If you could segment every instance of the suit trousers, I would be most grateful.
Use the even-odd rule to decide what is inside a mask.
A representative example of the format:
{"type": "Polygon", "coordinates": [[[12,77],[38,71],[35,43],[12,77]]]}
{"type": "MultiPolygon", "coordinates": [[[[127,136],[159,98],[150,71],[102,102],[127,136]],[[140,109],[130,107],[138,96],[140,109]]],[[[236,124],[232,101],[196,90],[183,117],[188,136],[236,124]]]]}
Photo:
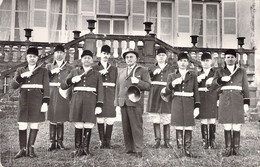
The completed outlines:
{"type": "Polygon", "coordinates": [[[142,108],[133,106],[129,106],[123,105],[125,106],[121,107],[122,121],[123,130],[124,138],[125,143],[126,151],[129,151],[142,152],[143,148],[143,118],[142,116],[143,112],[142,108]]]}

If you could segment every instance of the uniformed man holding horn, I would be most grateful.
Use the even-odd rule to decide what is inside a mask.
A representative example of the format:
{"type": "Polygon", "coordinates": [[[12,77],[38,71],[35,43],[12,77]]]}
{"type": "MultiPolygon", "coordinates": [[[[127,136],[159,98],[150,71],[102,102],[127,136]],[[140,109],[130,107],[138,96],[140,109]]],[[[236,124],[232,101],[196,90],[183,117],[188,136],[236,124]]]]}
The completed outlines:
{"type": "Polygon", "coordinates": [[[144,91],[149,91],[151,84],[150,77],[147,69],[139,65],[137,65],[138,53],[131,49],[127,49],[123,54],[123,58],[125,59],[127,67],[122,69],[118,72],[118,76],[116,84],[115,106],[117,111],[121,110],[122,118],[123,131],[126,150],[127,154],[133,154],[140,159],[142,157],[143,143],[143,120],[142,116],[143,112],[143,97],[144,91]]]}
{"type": "Polygon", "coordinates": [[[236,64],[237,60],[237,56],[236,51],[232,49],[228,49],[225,53],[225,64],[224,68],[220,69],[215,73],[214,79],[213,83],[220,87],[221,92],[219,96],[219,102],[218,119],[219,123],[224,125],[225,149],[222,154],[223,156],[240,155],[239,149],[240,145],[240,133],[241,125],[245,122],[244,118],[244,114],[248,111],[250,101],[249,96],[247,73],[245,69],[241,68],[236,64]]]}
{"type": "Polygon", "coordinates": [[[111,48],[107,45],[105,45],[101,47],[100,61],[98,64],[93,67],[93,69],[98,71],[101,73],[103,82],[104,96],[104,100],[102,113],[97,115],[97,123],[100,140],[100,148],[108,148],[108,149],[112,148],[111,145],[111,139],[113,127],[116,115],[114,103],[115,95],[115,87],[117,76],[117,68],[109,63],[108,62],[109,59],[111,55],[111,48]],[[106,124],[106,129],[105,127],[106,124]]]}
{"type": "Polygon", "coordinates": [[[147,111],[153,119],[153,123],[155,139],[155,143],[152,148],[158,148],[160,147],[161,135],[160,124],[163,124],[164,146],[167,148],[173,148],[170,144],[170,131],[171,109],[171,103],[169,103],[169,99],[162,100],[161,93],[162,89],[166,89],[167,79],[167,78],[169,74],[174,72],[174,68],[168,64],[167,63],[167,56],[166,51],[164,48],[160,48],[158,49],[157,50],[156,59],[157,63],[152,66],[148,69],[151,78],[152,84],[151,89],[149,93],[148,103],[147,107],[147,111]]]}
{"type": "Polygon", "coordinates": [[[64,132],[64,122],[69,121],[69,100],[65,93],[60,87],[61,82],[66,78],[71,71],[73,67],[66,62],[68,61],[65,61],[65,53],[64,46],[60,45],[55,46],[54,55],[54,59],[53,63],[51,63],[47,64],[46,68],[48,69],[50,80],[50,96],[51,98],[49,108],[47,115],[47,118],[50,122],[49,126],[50,144],[48,151],[51,151],[55,149],[59,149],[63,150],[65,149],[63,144],[64,132]]]}
{"type": "Polygon", "coordinates": [[[19,131],[19,135],[20,151],[14,156],[17,158],[28,156],[31,158],[37,157],[34,151],[34,146],[38,131],[39,123],[45,121],[45,112],[47,112],[50,96],[49,97],[50,92],[49,87],[49,78],[47,69],[37,64],[39,57],[38,49],[34,47],[27,49],[26,59],[28,63],[25,67],[18,68],[16,72],[13,80],[11,84],[12,88],[16,89],[20,87],[19,104],[18,119],[19,131]],[[28,126],[30,128],[30,132],[28,142],[27,141],[27,130],[28,126]]]}
{"type": "Polygon", "coordinates": [[[73,94],[72,95],[70,107],[70,115],[69,117],[70,121],[75,123],[75,145],[76,151],[74,152],[74,156],[77,157],[84,155],[89,155],[90,151],[89,148],[92,130],[96,122],[96,115],[102,113],[103,101],[103,85],[102,78],[101,74],[97,71],[93,70],[92,66],[93,64],[93,53],[89,50],[84,50],[81,56],[81,60],[82,66],[76,68],[72,70],[65,80],[61,85],[61,89],[67,89],[70,87],[72,87],[73,94]]]}

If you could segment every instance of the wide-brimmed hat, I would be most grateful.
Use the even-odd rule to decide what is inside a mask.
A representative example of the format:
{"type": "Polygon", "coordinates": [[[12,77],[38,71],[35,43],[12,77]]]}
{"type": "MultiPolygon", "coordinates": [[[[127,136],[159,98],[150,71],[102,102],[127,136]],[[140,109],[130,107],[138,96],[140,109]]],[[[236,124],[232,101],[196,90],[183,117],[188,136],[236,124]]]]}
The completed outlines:
{"type": "Polygon", "coordinates": [[[136,52],[131,48],[127,48],[123,54],[122,56],[125,60],[125,56],[129,53],[131,53],[135,54],[138,59],[138,53],[136,52]]]}

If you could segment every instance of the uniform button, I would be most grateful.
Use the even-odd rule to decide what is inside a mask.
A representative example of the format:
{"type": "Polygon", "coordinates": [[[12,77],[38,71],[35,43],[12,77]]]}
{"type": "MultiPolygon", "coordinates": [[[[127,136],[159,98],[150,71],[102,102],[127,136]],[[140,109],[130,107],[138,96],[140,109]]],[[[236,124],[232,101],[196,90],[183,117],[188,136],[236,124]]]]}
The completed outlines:
{"type": "Polygon", "coordinates": [[[30,81],[27,82],[30,83],[30,81]]]}
{"type": "Polygon", "coordinates": [[[82,81],[85,82],[85,81],[86,80],[82,81]]]}
{"type": "Polygon", "coordinates": [[[30,89],[27,90],[30,91],[30,89]]]}
{"type": "Polygon", "coordinates": [[[232,80],[231,83],[233,83],[232,80]]]}
{"type": "Polygon", "coordinates": [[[86,86],[84,83],[83,86],[86,86]]]}
{"type": "Polygon", "coordinates": [[[86,79],[86,77],[83,78],[86,79]]]}

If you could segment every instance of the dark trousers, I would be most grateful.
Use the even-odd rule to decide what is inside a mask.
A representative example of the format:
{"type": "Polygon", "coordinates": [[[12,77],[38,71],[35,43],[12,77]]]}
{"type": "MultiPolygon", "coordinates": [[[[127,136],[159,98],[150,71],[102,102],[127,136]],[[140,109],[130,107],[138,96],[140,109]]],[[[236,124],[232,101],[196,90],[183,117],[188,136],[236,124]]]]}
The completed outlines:
{"type": "Polygon", "coordinates": [[[125,143],[126,151],[131,151],[142,152],[143,146],[143,120],[142,115],[143,113],[142,108],[132,107],[134,106],[129,106],[123,105],[125,106],[121,107],[122,121],[123,130],[124,138],[125,143]]]}

